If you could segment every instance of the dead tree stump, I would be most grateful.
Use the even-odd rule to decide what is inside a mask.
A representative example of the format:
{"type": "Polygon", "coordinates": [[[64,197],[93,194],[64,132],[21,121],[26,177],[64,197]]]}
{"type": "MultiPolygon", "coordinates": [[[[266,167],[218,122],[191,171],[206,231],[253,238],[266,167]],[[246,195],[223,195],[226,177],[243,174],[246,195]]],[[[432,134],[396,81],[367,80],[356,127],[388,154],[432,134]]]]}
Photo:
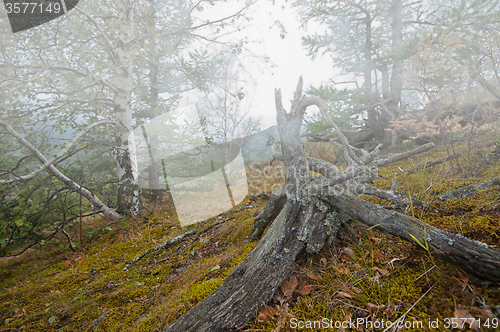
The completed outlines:
{"type": "Polygon", "coordinates": [[[256,219],[251,236],[258,237],[269,223],[269,228],[253,251],[227,277],[222,286],[181,317],[167,326],[163,331],[192,332],[211,331],[215,332],[237,330],[253,319],[261,308],[269,301],[293,270],[296,258],[304,250],[311,253],[319,252],[326,243],[332,243],[338,230],[349,218],[359,220],[378,229],[427,248],[431,254],[449,261],[484,279],[500,282],[500,251],[489,247],[483,243],[442,231],[419,220],[372,204],[358,198],[355,194],[367,193],[397,202],[404,203],[406,199],[393,192],[372,187],[367,184],[377,175],[378,167],[429,150],[434,145],[428,144],[417,149],[386,157],[379,156],[379,146],[370,152],[353,147],[328,115],[326,105],[320,100],[302,96],[302,78],[300,78],[289,113],[284,110],[280,90],[275,91],[278,127],[280,134],[286,173],[285,185],[274,192],[268,204],[256,219]],[[342,173],[332,164],[307,157],[299,134],[306,108],[312,105],[318,106],[323,116],[336,131],[341,143],[330,140],[343,151],[347,169],[342,173]],[[309,175],[311,170],[324,176],[320,178],[309,175]]]}

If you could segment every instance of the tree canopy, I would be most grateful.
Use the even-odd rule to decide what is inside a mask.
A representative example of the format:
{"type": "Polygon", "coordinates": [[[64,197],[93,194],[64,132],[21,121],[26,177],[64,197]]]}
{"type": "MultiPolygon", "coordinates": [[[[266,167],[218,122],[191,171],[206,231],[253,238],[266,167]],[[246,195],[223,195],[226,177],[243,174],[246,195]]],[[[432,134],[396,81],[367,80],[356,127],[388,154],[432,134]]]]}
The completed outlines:
{"type": "MultiPolygon", "coordinates": [[[[56,191],[64,190],[74,200],[78,201],[78,193],[84,189],[77,183],[83,181],[94,193],[85,196],[106,199],[106,204],[90,200],[96,210],[108,209],[108,215],[113,216],[109,207],[115,207],[118,214],[140,214],[138,173],[136,169],[135,140],[132,133],[135,127],[176,107],[182,93],[191,90],[206,91],[218,78],[218,69],[226,65],[222,54],[242,51],[244,40],[232,40],[230,35],[235,26],[242,29],[243,13],[251,3],[243,3],[228,14],[207,21],[200,18],[204,8],[219,5],[214,2],[158,1],[128,2],[121,1],[107,5],[84,2],[57,20],[43,26],[43,33],[33,30],[26,30],[1,39],[2,59],[0,65],[3,102],[0,115],[3,126],[2,137],[2,154],[6,162],[2,172],[6,177],[21,177],[36,169],[41,161],[27,146],[15,141],[7,127],[29,141],[37,151],[48,159],[59,152],[66,141],[89,125],[93,127],[78,143],[40,174],[44,177],[47,170],[59,168],[64,172],[54,173],[44,181],[52,181],[66,171],[72,181],[57,187],[56,191]],[[107,130],[97,128],[92,124],[107,122],[107,130]]],[[[25,222],[6,211],[1,243],[4,251],[9,240],[21,239],[27,231],[37,241],[27,241],[24,248],[48,236],[36,230],[38,221],[25,222]],[[26,227],[24,231],[18,234],[19,227],[26,227]]],[[[29,182],[19,182],[15,184],[4,183],[2,199],[14,198],[3,206],[9,206],[8,211],[18,205],[18,186],[25,187],[27,204],[31,206],[36,189],[41,197],[45,196],[44,188],[29,182]]],[[[57,224],[63,225],[76,216],[76,210],[89,207],[67,203],[70,207],[57,224]]],[[[55,194],[49,194],[50,202],[55,194]]]]}

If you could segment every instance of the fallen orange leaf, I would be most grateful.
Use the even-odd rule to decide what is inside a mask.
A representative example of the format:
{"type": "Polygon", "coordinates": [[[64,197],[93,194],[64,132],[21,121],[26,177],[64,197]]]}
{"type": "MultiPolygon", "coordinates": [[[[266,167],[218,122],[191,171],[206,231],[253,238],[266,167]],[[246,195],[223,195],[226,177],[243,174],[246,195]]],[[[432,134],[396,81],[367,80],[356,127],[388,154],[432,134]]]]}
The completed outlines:
{"type": "Polygon", "coordinates": [[[384,305],[377,305],[370,303],[368,303],[367,306],[368,306],[368,310],[372,313],[378,311],[386,309],[386,306],[384,305]]]}
{"type": "Polygon", "coordinates": [[[468,310],[457,308],[455,306],[454,317],[455,318],[457,318],[459,322],[459,326],[458,327],[461,331],[464,327],[466,321],[468,323],[470,328],[475,331],[479,331],[479,321],[472,316],[469,312],[468,310]]]}
{"type": "Polygon", "coordinates": [[[314,288],[314,286],[312,285],[307,284],[307,282],[303,281],[304,282],[300,282],[296,291],[298,293],[303,296],[308,295],[309,295],[314,288]]]}
{"type": "Polygon", "coordinates": [[[343,253],[347,254],[350,258],[354,260],[355,259],[357,258],[352,248],[346,247],[344,248],[343,249],[343,253]]]}
{"type": "Polygon", "coordinates": [[[265,306],[261,308],[258,314],[257,318],[258,322],[263,322],[267,321],[273,316],[276,314],[276,310],[273,308],[269,306],[265,305],[265,306]]]}
{"type": "Polygon", "coordinates": [[[339,290],[338,294],[340,297],[349,299],[353,299],[354,297],[350,294],[346,292],[340,291],[339,290]]]}
{"type": "Polygon", "coordinates": [[[280,288],[284,295],[284,297],[285,299],[290,298],[292,297],[293,293],[297,288],[299,284],[295,276],[291,276],[286,280],[283,283],[280,288]]]}
{"type": "Polygon", "coordinates": [[[381,251],[377,250],[375,250],[373,256],[374,260],[377,261],[383,260],[385,258],[385,254],[381,251]]]}
{"type": "Polygon", "coordinates": [[[313,280],[319,281],[323,281],[324,279],[320,276],[315,275],[310,273],[309,274],[308,272],[307,277],[313,280]]]}
{"type": "Polygon", "coordinates": [[[390,276],[390,273],[388,269],[383,269],[375,266],[371,268],[373,269],[372,270],[379,272],[383,277],[387,277],[390,276]]]}

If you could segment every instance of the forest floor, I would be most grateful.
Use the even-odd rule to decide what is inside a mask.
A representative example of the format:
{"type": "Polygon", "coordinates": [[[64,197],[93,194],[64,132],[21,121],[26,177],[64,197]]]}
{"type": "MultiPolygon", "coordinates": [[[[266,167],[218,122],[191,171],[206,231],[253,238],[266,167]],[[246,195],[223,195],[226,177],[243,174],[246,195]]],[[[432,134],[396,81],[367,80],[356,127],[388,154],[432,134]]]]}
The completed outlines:
{"type": "MultiPolygon", "coordinates": [[[[150,214],[146,219],[127,220],[111,224],[104,217],[85,218],[83,242],[79,243],[78,220],[71,232],[77,251],[72,253],[65,236],[16,257],[0,259],[0,331],[159,331],[170,322],[186,312],[222,284],[225,277],[258,244],[248,239],[254,218],[266,203],[269,193],[284,181],[283,164],[261,162],[248,168],[250,192],[246,199],[234,209],[204,222],[180,228],[168,196],[160,203],[146,205],[150,214]],[[187,231],[192,231],[180,242],[150,253],[134,263],[129,263],[141,254],[187,231]]],[[[247,326],[241,327],[240,331],[317,331],[322,329],[336,331],[396,331],[395,325],[389,329],[386,321],[397,322],[407,331],[452,331],[463,325],[463,330],[500,331],[500,286],[467,274],[459,268],[431,257],[424,246],[416,246],[369,228],[353,220],[340,233],[335,244],[325,247],[319,254],[299,256],[293,276],[284,283],[272,303],[268,303],[247,326]]],[[[500,175],[500,152],[498,147],[468,150],[465,144],[456,143],[455,151],[465,151],[460,158],[431,167],[418,170],[418,165],[446,156],[446,147],[438,147],[426,153],[381,169],[375,186],[389,190],[397,173],[397,190],[430,203],[426,208],[410,205],[397,211],[412,215],[436,227],[487,243],[491,247],[500,248],[500,185],[481,191],[470,197],[442,201],[438,196],[452,189],[483,182],[500,175]]],[[[310,155],[317,157],[328,155],[333,160],[335,155],[328,146],[307,145],[310,155]]],[[[389,206],[387,202],[365,197],[375,203],[389,206]]]]}

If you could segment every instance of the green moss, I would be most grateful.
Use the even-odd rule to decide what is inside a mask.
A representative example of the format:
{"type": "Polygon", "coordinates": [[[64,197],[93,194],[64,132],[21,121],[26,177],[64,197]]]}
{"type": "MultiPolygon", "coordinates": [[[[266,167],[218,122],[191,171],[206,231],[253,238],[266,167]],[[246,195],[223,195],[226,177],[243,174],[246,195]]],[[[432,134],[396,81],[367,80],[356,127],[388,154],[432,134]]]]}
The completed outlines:
{"type": "Polygon", "coordinates": [[[235,267],[244,260],[245,257],[257,246],[258,242],[259,241],[255,241],[249,243],[244,246],[242,251],[241,254],[240,254],[231,261],[230,266],[228,270],[228,273],[235,267]]]}
{"type": "Polygon", "coordinates": [[[202,300],[209,295],[214,292],[217,288],[221,286],[223,282],[220,278],[213,278],[215,279],[210,279],[204,282],[199,284],[195,284],[194,286],[189,289],[186,295],[187,300],[196,303],[202,300]]]}
{"type": "MultiPolygon", "coordinates": [[[[4,329],[14,329],[19,323],[27,331],[94,331],[96,321],[101,317],[98,329],[102,331],[160,331],[170,322],[180,316],[217,289],[231,272],[256,246],[257,242],[247,242],[253,219],[266,202],[256,197],[254,201],[241,203],[258,207],[234,212],[183,229],[178,226],[167,206],[155,206],[148,221],[126,220],[112,225],[113,231],[98,231],[85,239],[83,252],[73,253],[48,246],[42,251],[33,251],[20,258],[0,261],[0,314],[4,329]],[[196,242],[191,238],[165,250],[155,251],[124,271],[125,264],[141,253],[189,229],[202,230],[221,219],[231,219],[203,234],[196,242]]],[[[289,312],[298,319],[320,319],[325,317],[341,321],[350,316],[355,319],[361,310],[369,311],[369,303],[379,306],[393,304],[393,311],[382,310],[370,314],[379,319],[397,319],[414,306],[408,313],[408,320],[442,319],[452,317],[455,303],[467,309],[476,298],[493,307],[500,302],[499,288],[488,286],[476,287],[456,268],[428,257],[427,253],[409,244],[353,223],[359,243],[341,229],[333,246],[326,246],[319,254],[306,256],[301,259],[298,275],[299,280],[315,286],[314,292],[306,296],[295,297],[289,303],[289,312]],[[390,276],[383,276],[372,268],[388,269],[390,276]],[[354,251],[353,258],[342,252],[345,246],[354,251]],[[341,297],[338,292],[350,292],[352,298],[341,297]],[[310,279],[307,274],[317,275],[323,279],[310,279]]],[[[468,161],[461,158],[462,171],[450,170],[449,163],[411,174],[398,169],[412,169],[412,162],[404,161],[380,169],[380,174],[388,179],[377,178],[375,185],[388,190],[397,171],[397,189],[406,194],[410,193],[432,202],[428,210],[415,207],[414,214],[428,223],[446,230],[483,241],[494,247],[499,245],[499,186],[471,198],[448,201],[432,200],[443,193],[467,184],[479,183],[500,173],[500,163],[478,163],[477,169],[467,168],[468,161]],[[456,177],[470,180],[453,181],[456,177]]],[[[282,184],[283,178],[269,176],[253,189],[269,193],[273,185],[282,184]]],[[[414,158],[414,165],[447,155],[440,147],[426,156],[414,158]]],[[[250,324],[247,328],[268,331],[276,328],[278,319],[263,323],[250,324]]],[[[96,219],[86,226],[85,232],[106,225],[109,221],[96,219]]],[[[389,204],[382,200],[366,196],[368,200],[378,204],[389,204]]],[[[281,331],[292,331],[287,320],[281,331]]],[[[267,173],[279,171],[276,163],[267,173]]],[[[411,214],[410,208],[398,210],[411,214]]],[[[261,171],[269,165],[262,162],[261,171]]]]}

